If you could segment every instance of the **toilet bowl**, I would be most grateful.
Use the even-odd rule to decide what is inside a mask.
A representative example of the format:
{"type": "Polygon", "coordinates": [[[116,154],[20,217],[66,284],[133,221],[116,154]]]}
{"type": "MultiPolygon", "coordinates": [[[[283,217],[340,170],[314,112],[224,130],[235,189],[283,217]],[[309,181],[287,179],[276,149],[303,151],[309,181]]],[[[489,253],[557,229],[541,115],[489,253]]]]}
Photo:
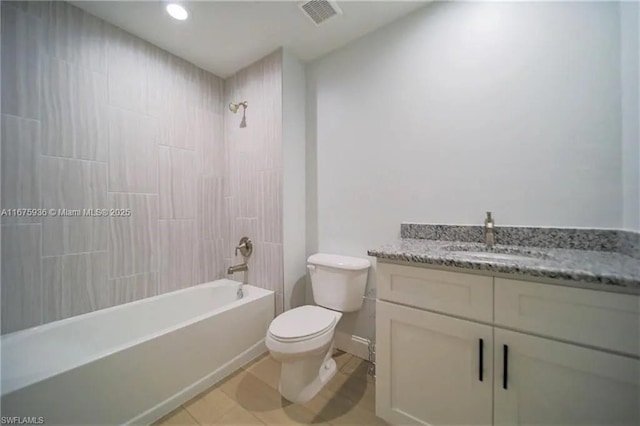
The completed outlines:
{"type": "Polygon", "coordinates": [[[292,402],[301,403],[311,400],[336,373],[337,369],[335,361],[331,356],[333,352],[333,343],[336,326],[342,317],[342,312],[352,312],[361,308],[368,269],[370,265],[369,260],[336,255],[316,254],[309,257],[308,262],[315,302],[324,306],[306,305],[284,312],[274,319],[270,325],[265,342],[272,356],[282,364],[279,386],[279,391],[284,398],[292,402]]]}
{"type": "Polygon", "coordinates": [[[266,339],[266,345],[273,357],[282,363],[282,369],[279,387],[279,391],[284,398],[293,402],[306,402],[313,398],[320,390],[335,374],[337,370],[335,361],[331,358],[335,328],[342,314],[322,307],[307,305],[286,312],[278,316],[273,322],[269,329],[266,339]]]}

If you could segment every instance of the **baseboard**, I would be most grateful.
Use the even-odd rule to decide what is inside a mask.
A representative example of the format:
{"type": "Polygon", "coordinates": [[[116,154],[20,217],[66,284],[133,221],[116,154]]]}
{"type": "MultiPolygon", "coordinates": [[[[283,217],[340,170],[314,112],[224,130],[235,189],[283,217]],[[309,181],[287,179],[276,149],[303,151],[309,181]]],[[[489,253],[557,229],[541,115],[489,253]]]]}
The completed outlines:
{"type": "Polygon", "coordinates": [[[336,331],[335,336],[335,347],[343,351],[351,354],[363,359],[368,360],[369,357],[368,340],[362,337],[349,334],[344,332],[336,331]]]}
{"type": "Polygon", "coordinates": [[[188,401],[247,364],[267,351],[265,343],[263,339],[230,361],[211,373],[169,398],[126,423],[128,425],[150,424],[168,414],[182,404],[188,401]]]}

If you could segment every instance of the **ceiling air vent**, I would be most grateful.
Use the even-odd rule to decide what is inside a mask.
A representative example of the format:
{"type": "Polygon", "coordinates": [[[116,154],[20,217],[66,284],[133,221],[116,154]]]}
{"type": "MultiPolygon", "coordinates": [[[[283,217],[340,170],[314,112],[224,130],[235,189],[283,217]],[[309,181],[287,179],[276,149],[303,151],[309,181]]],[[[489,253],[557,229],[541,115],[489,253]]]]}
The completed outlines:
{"type": "Polygon", "coordinates": [[[299,6],[304,14],[312,20],[317,25],[318,25],[334,16],[343,14],[341,10],[334,1],[326,0],[311,0],[299,6]]]}

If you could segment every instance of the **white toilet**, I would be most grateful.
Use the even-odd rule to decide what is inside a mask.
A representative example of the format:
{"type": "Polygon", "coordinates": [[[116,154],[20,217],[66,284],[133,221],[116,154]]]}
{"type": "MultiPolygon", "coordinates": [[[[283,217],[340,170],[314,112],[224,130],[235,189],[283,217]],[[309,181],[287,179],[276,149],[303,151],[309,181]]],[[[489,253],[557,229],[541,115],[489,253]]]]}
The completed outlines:
{"type": "Polygon", "coordinates": [[[314,254],[307,259],[315,302],[320,306],[306,305],[282,313],[271,322],[265,341],[271,355],[282,363],[279,390],[282,396],[291,402],[302,403],[311,400],[335,374],[337,369],[335,361],[332,357],[335,327],[342,316],[342,312],[351,312],[359,310],[362,305],[370,261],[364,259],[328,254],[314,254]]]}

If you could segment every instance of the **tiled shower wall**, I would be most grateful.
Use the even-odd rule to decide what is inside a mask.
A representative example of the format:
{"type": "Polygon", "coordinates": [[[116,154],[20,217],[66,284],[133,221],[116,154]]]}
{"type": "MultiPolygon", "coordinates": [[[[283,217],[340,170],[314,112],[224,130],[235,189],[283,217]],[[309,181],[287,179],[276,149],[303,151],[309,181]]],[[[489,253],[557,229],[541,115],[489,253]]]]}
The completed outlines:
{"type": "MultiPolygon", "coordinates": [[[[225,81],[225,103],[248,101],[246,113],[246,128],[239,128],[242,118],[242,108],[235,114],[225,113],[225,135],[227,151],[228,180],[225,191],[227,202],[227,228],[230,235],[225,253],[233,254],[234,247],[242,236],[248,236],[254,243],[254,254],[249,260],[248,283],[276,291],[276,313],[282,312],[284,296],[283,281],[282,165],[282,51],[279,50],[244,69],[225,81]]],[[[239,263],[242,258],[226,259],[226,263],[239,263]]]]}
{"type": "MultiPolygon", "coordinates": [[[[2,334],[173,290],[225,276],[224,260],[233,250],[225,241],[225,196],[232,202],[228,207],[234,215],[230,244],[242,233],[257,235],[256,265],[281,261],[280,225],[268,226],[259,219],[278,213],[273,201],[258,201],[257,194],[276,197],[281,160],[260,150],[260,155],[247,153],[257,139],[240,137],[229,153],[231,183],[225,187],[226,167],[223,128],[222,80],[64,2],[2,3],[2,176],[1,201],[3,209],[24,208],[64,209],[103,208],[131,209],[132,217],[2,217],[2,334]],[[252,168],[248,182],[243,171],[252,168]]],[[[250,84],[254,74],[248,70],[230,83],[233,94],[250,99],[248,122],[253,136],[266,131],[264,145],[276,149],[276,131],[262,121],[261,101],[280,111],[277,100],[259,97],[273,89],[262,86],[276,84],[267,78],[250,84]],[[252,88],[246,92],[234,91],[241,79],[252,88]]],[[[266,284],[276,286],[270,277],[266,284]]]]}

